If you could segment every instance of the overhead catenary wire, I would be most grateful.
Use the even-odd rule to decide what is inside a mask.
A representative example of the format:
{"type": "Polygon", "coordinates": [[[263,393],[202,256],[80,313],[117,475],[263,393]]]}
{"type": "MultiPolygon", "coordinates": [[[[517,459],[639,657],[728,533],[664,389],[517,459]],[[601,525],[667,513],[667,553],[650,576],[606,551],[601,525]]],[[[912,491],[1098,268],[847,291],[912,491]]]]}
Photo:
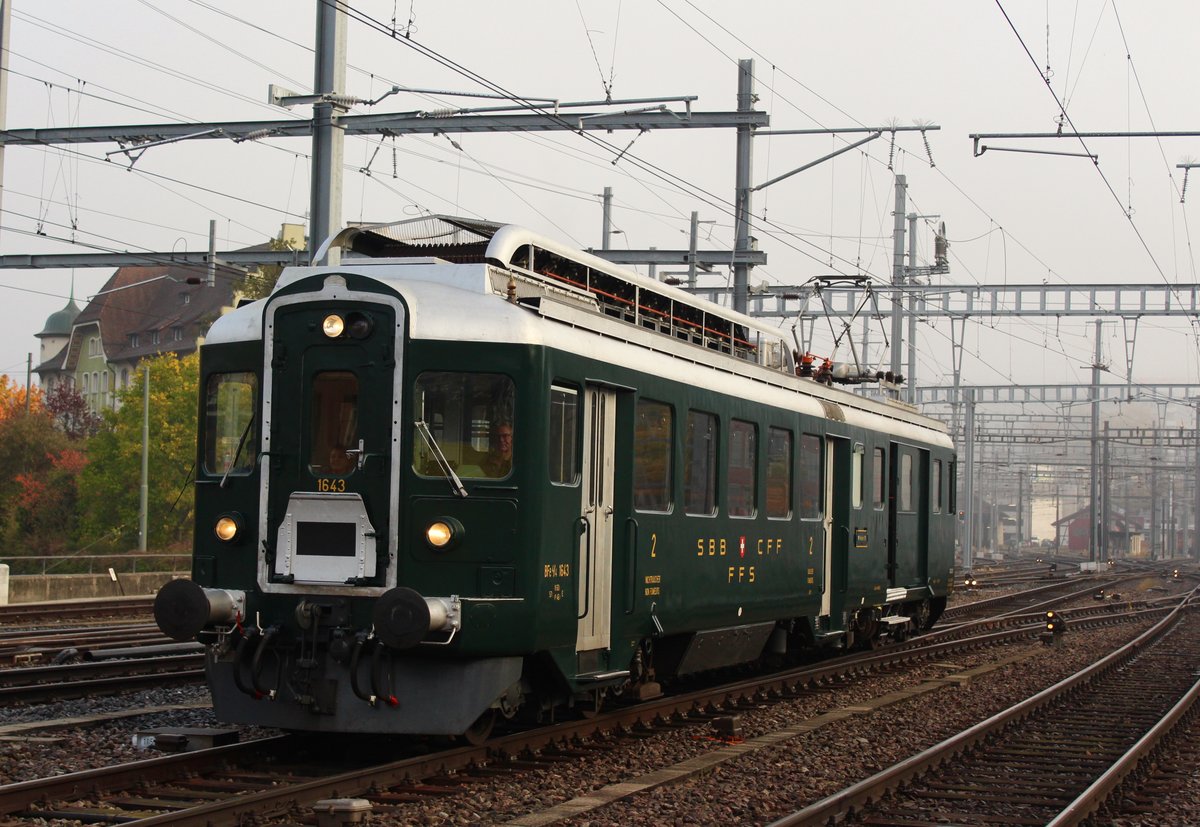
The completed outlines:
{"type": "MultiPolygon", "coordinates": [[[[813,260],[823,263],[828,257],[818,252],[813,258],[813,260]]],[[[645,182],[640,184],[642,186],[655,186],[658,184],[654,183],[645,182]]],[[[476,157],[476,162],[480,164],[487,163],[476,157]]],[[[813,245],[814,248],[819,250],[822,245],[816,244],[818,245],[813,245]]],[[[857,265],[857,262],[853,262],[851,266],[857,265]]],[[[527,186],[527,184],[520,184],[520,186],[527,186]]],[[[759,272],[766,272],[765,268],[759,272]]],[[[622,173],[626,172],[623,168],[622,173]]],[[[844,262],[845,262],[845,259],[840,259],[844,262]]],[[[488,173],[480,173],[484,175],[488,173]]],[[[788,232],[792,232],[790,228],[788,232]]]]}
{"type": "MultiPolygon", "coordinates": [[[[753,53],[770,61],[770,58],[764,55],[743,39],[739,38],[725,26],[708,14],[697,7],[689,0],[684,1],[711,22],[727,34],[732,37],[745,47],[750,49],[753,53]]],[[[794,81],[800,86],[806,90],[811,92],[823,101],[844,114],[853,119],[854,118],[845,111],[794,78],[793,78],[784,70],[783,75],[794,81]]],[[[962,191],[962,189],[949,178],[942,169],[938,168],[938,174],[946,180],[984,214],[987,215],[987,211],[982,208],[975,200],[962,191]]],[[[690,24],[683,20],[677,12],[670,10],[674,15],[716,49],[716,44],[702,35],[690,24]]],[[[782,99],[798,111],[804,111],[797,106],[784,96],[782,99]]],[[[1019,239],[1014,239],[1025,250],[1032,255],[1032,251],[1027,248],[1019,239]]],[[[1069,283],[1069,280],[1055,273],[1056,278],[1065,283],[1069,283]]],[[[731,56],[722,51],[721,54],[729,60],[734,60],[731,56]]],[[[772,84],[772,100],[777,92],[774,84],[772,84]]],[[[1048,271],[1054,273],[1053,268],[1046,267],[1048,271]]],[[[663,0],[659,0],[660,5],[666,6],[663,0]]],[[[775,62],[771,60],[774,73],[775,62]]],[[[870,157],[869,153],[863,153],[868,157],[870,157]]],[[[1095,35],[1095,31],[1093,31],[1093,42],[1095,35]]],[[[1012,237],[1010,232],[1007,237],[1012,237]]],[[[1086,62],[1086,54],[1083,62],[1086,62]]],[[[1189,239],[1189,250],[1191,245],[1189,239]]]]}
{"type": "MultiPolygon", "coordinates": [[[[1121,200],[1106,174],[1100,169],[1099,164],[1093,164],[1103,183],[1126,216],[1129,224],[1160,277],[1167,285],[1171,284],[1141,231],[1129,213],[1121,205],[1121,200]]],[[[1050,85],[1046,83],[1047,92],[1051,95],[1063,117],[1086,154],[1093,155],[1087,144],[1064,107],[1057,94],[1050,85]]],[[[1013,21],[1005,9],[1001,0],[995,0],[996,5],[1026,54],[1037,68],[1037,63],[1013,21]]],[[[1200,322],[1192,318],[1191,324],[1200,330],[1200,322]]],[[[1182,300],[1176,291],[1176,298],[1182,300]]]]}

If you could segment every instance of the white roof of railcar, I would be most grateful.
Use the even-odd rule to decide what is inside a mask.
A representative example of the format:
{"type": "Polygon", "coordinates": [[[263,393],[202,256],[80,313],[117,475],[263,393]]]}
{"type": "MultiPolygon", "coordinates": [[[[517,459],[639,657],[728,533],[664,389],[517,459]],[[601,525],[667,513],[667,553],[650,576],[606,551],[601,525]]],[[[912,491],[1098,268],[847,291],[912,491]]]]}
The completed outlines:
{"type": "MultiPolygon", "coordinates": [[[[754,399],[824,418],[827,414],[820,400],[838,405],[848,424],[871,428],[879,427],[871,420],[878,415],[908,427],[888,427],[895,435],[952,447],[943,424],[906,407],[874,400],[698,346],[681,343],[595,313],[586,321],[588,329],[546,321],[530,308],[506,301],[495,289],[488,264],[454,264],[430,258],[347,258],[340,266],[288,267],[279,279],[276,290],[307,277],[325,274],[356,273],[392,287],[403,295],[409,308],[409,334],[416,339],[520,343],[552,346],[602,360],[651,367],[645,360],[647,342],[663,359],[652,363],[657,375],[702,387],[715,387],[736,377],[755,382],[754,399]],[[655,347],[655,336],[666,340],[655,347]]],[[[516,227],[502,227],[488,247],[489,257],[499,262],[508,261],[519,246],[530,243],[604,272],[613,272],[639,286],[682,301],[782,341],[780,332],[751,318],[620,268],[595,256],[572,250],[516,227]]],[[[262,300],[225,315],[210,328],[206,343],[256,340],[262,337],[262,300]]]]}

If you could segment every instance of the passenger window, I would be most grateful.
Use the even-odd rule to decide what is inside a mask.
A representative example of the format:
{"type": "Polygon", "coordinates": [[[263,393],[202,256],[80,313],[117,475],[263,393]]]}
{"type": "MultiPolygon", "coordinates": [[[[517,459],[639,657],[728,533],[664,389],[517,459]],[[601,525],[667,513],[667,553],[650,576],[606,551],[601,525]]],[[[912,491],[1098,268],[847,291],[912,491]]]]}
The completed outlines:
{"type": "Polygon", "coordinates": [[[634,448],[634,502],[636,510],[654,512],[669,512],[672,507],[672,477],[673,431],[672,410],[668,404],[640,398],[637,403],[634,448]]]}
{"type": "Polygon", "coordinates": [[[757,453],[756,424],[734,419],[731,423],[728,444],[728,514],[733,517],[754,517],[756,512],[757,453]]]}
{"type": "Polygon", "coordinates": [[[766,511],[769,518],[789,519],[792,513],[791,501],[792,479],[792,447],[793,437],[791,431],[775,428],[768,428],[768,439],[766,479],[766,511]]]}
{"type": "Polygon", "coordinates": [[[716,416],[689,410],[685,442],[684,499],[685,514],[694,515],[713,515],[716,511],[716,451],[717,429],[716,416]]]}
{"type": "Polygon", "coordinates": [[[942,481],[942,460],[934,460],[932,464],[931,480],[932,508],[933,513],[941,513],[943,504],[942,481]]]}
{"type": "Polygon", "coordinates": [[[910,453],[902,452],[900,456],[899,503],[899,510],[909,512],[913,510],[913,459],[910,453]]]}
{"type": "Polygon", "coordinates": [[[573,485],[578,483],[579,476],[577,466],[579,422],[578,414],[579,398],[578,390],[552,386],[550,396],[549,449],[549,475],[552,483],[564,485],[573,485]]]}
{"type": "Polygon", "coordinates": [[[886,487],[885,476],[885,451],[881,448],[875,448],[873,452],[873,481],[872,504],[876,510],[884,508],[886,487]]]}
{"type": "Polygon", "coordinates": [[[514,414],[515,388],[510,377],[494,374],[455,372],[426,372],[417,377],[414,390],[414,419],[425,424],[435,445],[430,445],[414,422],[413,444],[414,448],[413,469],[420,474],[433,477],[444,476],[433,450],[436,445],[459,478],[476,479],[502,478],[509,474],[514,463],[516,439],[514,414]]]}
{"type": "Polygon", "coordinates": [[[208,474],[248,474],[254,470],[258,447],[255,411],[257,398],[257,377],[249,372],[214,374],[208,378],[205,401],[205,424],[204,469],[208,474]]]}
{"type": "Polygon", "coordinates": [[[327,371],[316,374],[312,382],[309,457],[309,470],[315,474],[349,475],[358,467],[354,456],[346,451],[358,448],[357,414],[358,380],[354,373],[347,371],[327,371]]]}
{"type": "Polygon", "coordinates": [[[862,506],[864,497],[864,446],[860,443],[853,445],[851,476],[851,491],[852,507],[859,510],[862,506]]]}
{"type": "Polygon", "coordinates": [[[799,506],[801,519],[811,519],[820,517],[822,509],[820,497],[821,489],[821,437],[811,434],[802,434],[800,441],[799,506]]]}

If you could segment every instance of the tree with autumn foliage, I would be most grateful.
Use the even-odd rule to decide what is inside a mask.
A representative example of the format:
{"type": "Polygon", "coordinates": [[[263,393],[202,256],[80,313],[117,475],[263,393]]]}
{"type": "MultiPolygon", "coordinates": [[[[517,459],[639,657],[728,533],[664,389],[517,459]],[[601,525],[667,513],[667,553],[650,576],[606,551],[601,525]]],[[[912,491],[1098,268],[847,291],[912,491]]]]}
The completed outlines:
{"type": "MultiPolygon", "coordinates": [[[[13,381],[6,375],[0,375],[0,420],[8,420],[16,415],[25,413],[27,389],[13,381]]],[[[33,412],[41,408],[43,401],[43,395],[41,389],[35,386],[28,391],[30,412],[33,412]]]]}
{"type": "Polygon", "coordinates": [[[103,418],[89,408],[83,395],[71,385],[66,383],[58,383],[44,397],[45,408],[54,419],[57,425],[74,441],[88,438],[95,434],[103,424],[103,418]]]}
{"type": "Polygon", "coordinates": [[[150,373],[149,442],[148,547],[159,549],[190,544],[193,501],[191,482],[195,451],[199,355],[195,353],[182,357],[170,352],[142,362],[131,385],[118,392],[119,409],[104,412],[104,426],[87,442],[88,461],[80,476],[80,540],[114,550],[127,550],[136,546],[140,500],[143,405],[143,391],[146,366],[150,373]]]}
{"type": "Polygon", "coordinates": [[[7,556],[42,555],[65,551],[70,545],[75,526],[78,476],[86,463],[82,442],[62,428],[53,412],[47,407],[41,389],[31,389],[26,405],[26,389],[0,375],[0,463],[12,484],[0,488],[0,538],[4,543],[7,556]]]}

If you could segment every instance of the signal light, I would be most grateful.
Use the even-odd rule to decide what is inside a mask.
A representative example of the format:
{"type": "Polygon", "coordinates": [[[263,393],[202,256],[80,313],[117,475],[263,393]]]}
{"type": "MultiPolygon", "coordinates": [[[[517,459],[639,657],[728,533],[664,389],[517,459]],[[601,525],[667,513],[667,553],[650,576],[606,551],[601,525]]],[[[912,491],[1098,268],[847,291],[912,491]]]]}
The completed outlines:
{"type": "Polygon", "coordinates": [[[324,317],[321,324],[322,333],[328,338],[333,339],[345,338],[358,339],[364,339],[370,336],[374,328],[374,321],[369,314],[359,311],[354,311],[344,315],[337,313],[331,313],[324,317]]]}
{"type": "Polygon", "coordinates": [[[356,311],[347,315],[346,320],[346,332],[349,337],[353,339],[363,339],[368,337],[373,330],[374,324],[373,320],[368,314],[356,311]]]}
{"type": "Polygon", "coordinates": [[[1044,631],[1040,636],[1045,645],[1054,645],[1058,640],[1060,635],[1064,632],[1066,627],[1063,618],[1054,611],[1050,610],[1045,613],[1045,624],[1044,631]]]}
{"type": "Polygon", "coordinates": [[[345,327],[345,323],[342,317],[336,314],[329,314],[322,320],[322,331],[327,338],[337,338],[341,336],[345,327]]]}

